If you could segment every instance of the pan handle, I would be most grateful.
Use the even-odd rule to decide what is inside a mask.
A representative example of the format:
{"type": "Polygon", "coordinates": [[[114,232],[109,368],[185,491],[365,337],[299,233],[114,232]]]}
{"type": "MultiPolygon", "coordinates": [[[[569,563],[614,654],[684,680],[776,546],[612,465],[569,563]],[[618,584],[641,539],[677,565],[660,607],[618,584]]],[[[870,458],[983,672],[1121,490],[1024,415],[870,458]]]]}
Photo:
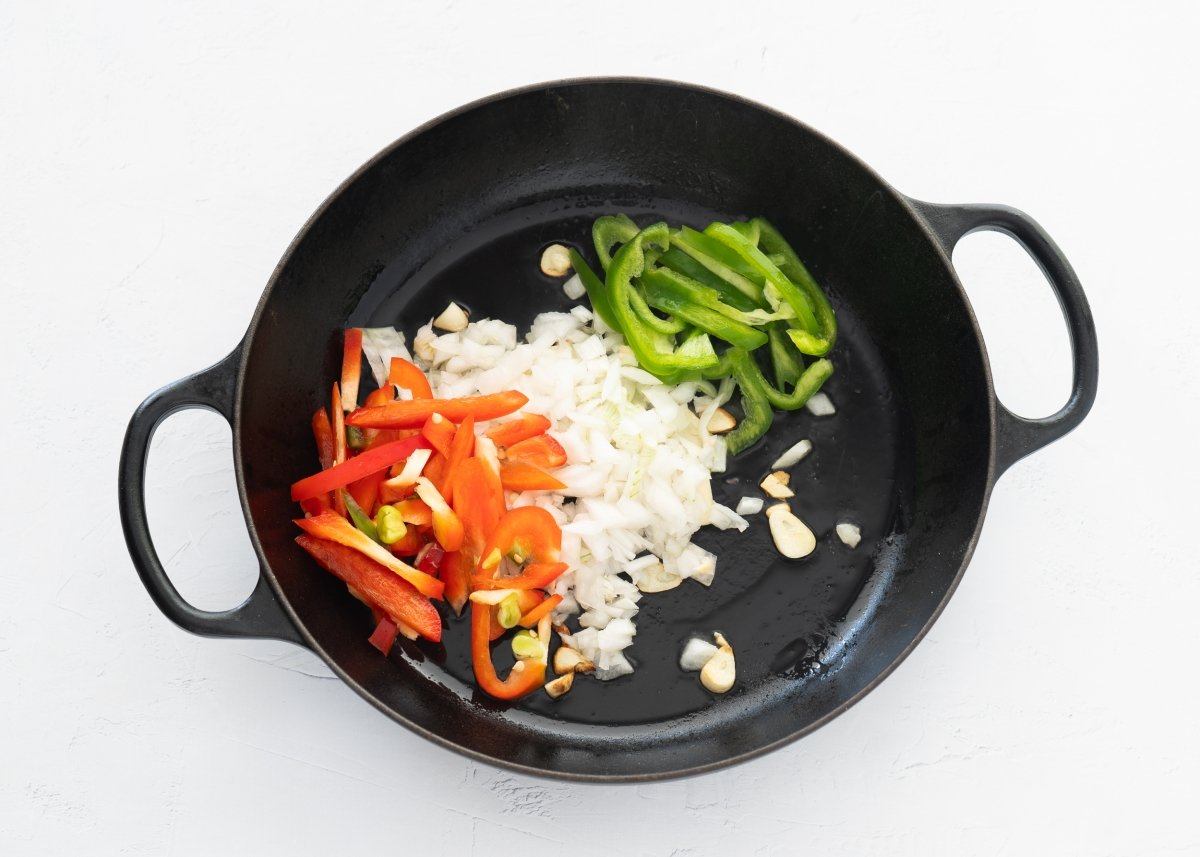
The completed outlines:
{"type": "Polygon", "coordinates": [[[183,598],[168,577],[152,541],[145,506],[145,471],[150,443],[154,432],[163,420],[179,410],[198,407],[215,411],[233,425],[233,404],[241,353],[241,346],[212,367],[152,392],[133,414],[126,432],[119,467],[119,509],[126,543],[138,574],[154,602],[167,617],[187,631],[204,636],[270,638],[304,645],[304,641],[278,601],[265,575],[261,574],[253,592],[242,604],[230,610],[217,612],[197,609],[183,598]]]}
{"type": "Polygon", "coordinates": [[[984,204],[942,205],[911,200],[949,257],[959,240],[972,232],[990,230],[1005,233],[1018,242],[1038,264],[1050,283],[1066,320],[1072,349],[1073,369],[1072,391],[1068,401],[1056,414],[1040,419],[1028,419],[1014,414],[997,399],[997,472],[1001,473],[1017,461],[1056,440],[1075,428],[1085,417],[1094,403],[1098,385],[1098,343],[1093,317],[1078,277],[1058,246],[1035,220],[1019,210],[1004,205],[984,204]]]}

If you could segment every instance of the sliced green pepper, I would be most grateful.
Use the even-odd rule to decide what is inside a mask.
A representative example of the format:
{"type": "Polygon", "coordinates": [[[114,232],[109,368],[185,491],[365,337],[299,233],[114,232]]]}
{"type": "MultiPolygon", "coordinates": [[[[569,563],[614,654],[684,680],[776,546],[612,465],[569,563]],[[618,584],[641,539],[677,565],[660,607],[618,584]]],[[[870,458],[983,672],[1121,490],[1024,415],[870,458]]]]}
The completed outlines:
{"type": "Polygon", "coordinates": [[[818,359],[804,370],[791,394],[785,394],[775,388],[766,380],[751,354],[741,349],[730,349],[727,353],[732,374],[739,386],[744,416],[737,426],[726,438],[727,449],[733,456],[746,449],[765,434],[773,421],[772,407],[788,410],[798,409],[813,396],[833,373],[832,363],[826,359],[818,359]]]}
{"type": "Polygon", "coordinates": [[[768,332],[770,343],[770,354],[774,372],[776,385],[782,389],[793,385],[799,378],[804,368],[802,360],[796,348],[787,335],[787,325],[782,322],[776,322],[769,325],[768,332]]]}
{"type": "Polygon", "coordinates": [[[687,277],[718,292],[722,301],[730,306],[743,311],[749,311],[759,308],[758,304],[717,275],[713,273],[677,247],[671,247],[661,255],[658,261],[661,266],[687,277]]]}
{"type": "Polygon", "coordinates": [[[673,288],[671,280],[660,269],[645,272],[639,280],[645,292],[645,301],[651,306],[668,313],[693,325],[705,332],[741,348],[752,350],[761,346],[767,342],[767,334],[746,324],[732,319],[691,299],[689,295],[673,288]]]}
{"type": "Polygon", "coordinates": [[[602,216],[595,221],[592,228],[593,242],[602,268],[606,273],[612,261],[612,248],[616,245],[622,245],[630,240],[639,232],[639,228],[633,220],[624,214],[602,216]]]}
{"type": "Polygon", "coordinates": [[[377,528],[371,518],[361,507],[347,490],[341,488],[340,492],[352,522],[356,528],[373,540],[382,544],[377,528]]]}
{"type": "Polygon", "coordinates": [[[628,297],[632,308],[640,320],[653,331],[666,335],[673,335],[679,333],[687,327],[687,320],[676,317],[662,319],[654,313],[644,297],[637,289],[629,289],[628,297]]]}
{"type": "Polygon", "coordinates": [[[725,302],[723,295],[683,274],[666,267],[647,268],[639,280],[644,284],[653,282],[689,301],[719,313],[735,321],[757,327],[773,321],[790,319],[794,316],[789,307],[778,312],[772,312],[762,308],[756,308],[746,311],[734,307],[725,302]]]}
{"type": "Polygon", "coordinates": [[[671,242],[704,267],[734,287],[757,305],[763,305],[763,288],[761,279],[756,282],[737,269],[746,267],[740,264],[736,267],[730,264],[731,258],[730,250],[719,241],[685,226],[671,235],[671,242]]]}
{"type": "MultiPolygon", "coordinates": [[[[766,219],[760,217],[751,221],[759,226],[760,244],[765,253],[782,256],[784,260],[777,265],[780,271],[805,294],[811,304],[821,335],[831,348],[836,339],[836,318],[826,297],[821,289],[788,242],[766,219]]],[[[805,349],[800,341],[796,345],[806,353],[816,353],[805,349]]],[[[792,331],[788,334],[796,341],[798,331],[792,331]]]]}
{"type": "Polygon", "coordinates": [[[666,223],[656,223],[642,230],[624,244],[613,259],[606,274],[606,285],[612,304],[612,308],[620,329],[642,368],[670,383],[676,383],[688,375],[705,369],[717,363],[718,359],[709,337],[703,334],[688,338],[680,348],[675,348],[673,338],[650,328],[640,319],[631,302],[630,295],[634,288],[633,280],[641,275],[645,268],[646,247],[656,246],[665,250],[669,245],[669,232],[666,223]]]}
{"type": "Polygon", "coordinates": [[[621,331],[612,309],[606,285],[593,271],[579,252],[572,248],[568,252],[573,267],[580,277],[581,281],[585,288],[590,302],[595,313],[613,330],[621,331]]]}

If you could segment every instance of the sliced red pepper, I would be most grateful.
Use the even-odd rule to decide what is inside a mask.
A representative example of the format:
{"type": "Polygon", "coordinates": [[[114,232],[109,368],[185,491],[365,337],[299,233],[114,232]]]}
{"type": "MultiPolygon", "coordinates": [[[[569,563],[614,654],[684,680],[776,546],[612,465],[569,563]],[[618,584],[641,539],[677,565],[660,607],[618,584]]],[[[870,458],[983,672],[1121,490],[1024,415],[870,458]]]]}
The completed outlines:
{"type": "Polygon", "coordinates": [[[451,503],[453,498],[454,475],[461,467],[462,463],[473,455],[475,443],[474,424],[474,416],[468,415],[456,431],[449,452],[446,457],[446,466],[440,483],[435,483],[446,502],[451,503]]]}
{"type": "Polygon", "coordinates": [[[472,604],[472,656],[475,678],[481,689],[497,699],[510,700],[519,698],[540,688],[545,681],[546,663],[540,659],[527,659],[518,662],[503,681],[499,679],[492,660],[490,647],[491,611],[487,605],[472,604]]]}
{"type": "Polygon", "coordinates": [[[326,510],[331,508],[330,494],[322,494],[315,497],[308,498],[300,502],[300,506],[307,515],[316,515],[326,510]]]}
{"type": "Polygon", "coordinates": [[[513,491],[546,490],[559,491],[566,489],[566,485],[551,475],[532,465],[517,461],[506,461],[501,463],[500,472],[500,478],[504,488],[513,491]]]}
{"type": "Polygon", "coordinates": [[[386,470],[381,470],[348,484],[346,489],[362,509],[369,515],[373,515],[377,504],[381,485],[387,475],[386,470]]]}
{"type": "Polygon", "coordinates": [[[498,475],[482,458],[468,458],[455,473],[454,501],[453,506],[464,527],[464,542],[459,551],[447,554],[442,564],[442,579],[445,583],[447,600],[459,615],[470,591],[470,581],[476,570],[484,547],[505,511],[503,492],[498,475]]]}
{"type": "Polygon", "coordinates": [[[408,524],[423,526],[428,526],[432,524],[432,511],[429,506],[417,497],[409,497],[393,504],[400,514],[401,520],[408,524]]]}
{"type": "Polygon", "coordinates": [[[440,641],[442,632],[440,616],[430,600],[411,585],[386,568],[350,547],[309,535],[296,536],[296,542],[314,558],[318,564],[342,580],[393,619],[413,628],[422,636],[432,641],[440,641]]]}
{"type": "Polygon", "coordinates": [[[502,578],[476,577],[474,582],[477,588],[498,589],[544,589],[565,572],[570,566],[564,562],[541,562],[527,564],[517,576],[502,578]]]}
{"type": "Polygon", "coordinates": [[[370,392],[365,399],[364,406],[369,407],[381,406],[389,403],[395,400],[394,394],[391,388],[385,385],[370,392]]]}
{"type": "Polygon", "coordinates": [[[311,536],[335,542],[360,553],[407,581],[423,595],[441,599],[444,588],[442,582],[399,560],[386,549],[354,527],[344,518],[333,512],[327,511],[309,518],[295,519],[295,523],[311,536]]]}
{"type": "Polygon", "coordinates": [[[561,467],[567,462],[566,452],[558,441],[544,433],[534,437],[525,439],[507,447],[505,451],[505,460],[510,463],[521,462],[545,470],[561,467]]]}
{"type": "Polygon", "coordinates": [[[415,557],[429,542],[429,532],[424,532],[416,526],[407,528],[404,536],[397,541],[387,546],[395,556],[404,557],[415,557]]]}
{"type": "Polygon", "coordinates": [[[448,399],[416,399],[396,402],[378,407],[362,408],[352,412],[346,419],[348,425],[379,428],[419,428],[435,412],[458,424],[469,415],[473,416],[477,421],[502,417],[519,410],[528,400],[526,396],[518,391],[505,391],[489,395],[448,399]]]}
{"type": "Polygon", "coordinates": [[[321,472],[297,481],[291,488],[291,499],[298,501],[340,488],[379,471],[384,471],[393,464],[405,460],[417,448],[428,448],[428,443],[421,435],[378,446],[321,472]]]}
{"type": "Polygon", "coordinates": [[[557,594],[545,599],[521,616],[517,624],[524,628],[533,628],[544,616],[548,616],[552,611],[556,607],[563,601],[563,597],[557,594]]]}
{"type": "Polygon", "coordinates": [[[489,428],[485,435],[499,447],[506,447],[517,443],[521,441],[544,433],[551,428],[551,422],[545,415],[525,413],[514,419],[489,428]]]}
{"type": "Polygon", "coordinates": [[[390,362],[388,382],[411,392],[414,399],[433,399],[433,394],[427,378],[423,372],[414,364],[400,357],[393,357],[390,362]]]}
{"type": "MultiPolygon", "coordinates": [[[[530,590],[520,590],[515,593],[518,608],[522,617],[535,609],[546,600],[546,594],[538,590],[528,589],[530,590]]],[[[491,607],[491,628],[489,636],[493,642],[508,630],[501,625],[498,618],[499,610],[499,604],[491,607]]],[[[536,625],[536,619],[533,624],[536,625]]]]}
{"type": "MultiPolygon", "coordinates": [[[[331,404],[331,414],[333,437],[333,466],[323,472],[328,473],[333,472],[333,468],[344,463],[347,459],[346,429],[344,419],[345,415],[338,382],[332,385],[331,404]]],[[[344,501],[338,492],[334,490],[331,496],[333,510],[344,517],[347,513],[344,501]]],[[[293,494],[292,500],[303,499],[293,494]]]]}
{"type": "Polygon", "coordinates": [[[312,426],[317,448],[320,465],[323,470],[332,466],[334,462],[334,444],[333,431],[328,412],[324,408],[320,408],[313,414],[312,426]]]}
{"type": "Polygon", "coordinates": [[[415,489],[418,497],[428,504],[432,510],[434,536],[445,551],[458,551],[464,541],[464,530],[461,520],[441,495],[434,484],[424,476],[418,477],[415,489]]]}
{"type": "Polygon", "coordinates": [[[435,542],[430,542],[421,549],[416,558],[415,565],[418,569],[432,576],[438,576],[442,559],[445,555],[445,551],[435,542]]]}
{"type": "Polygon", "coordinates": [[[421,433],[430,442],[431,446],[443,456],[448,458],[455,433],[455,425],[440,414],[434,413],[426,420],[421,429],[421,433]]]}
{"type": "Polygon", "coordinates": [[[385,615],[379,619],[376,629],[367,641],[385,656],[389,654],[398,633],[397,624],[389,617],[385,615]]]}
{"type": "Polygon", "coordinates": [[[343,356],[341,375],[341,400],[352,409],[357,406],[361,372],[362,350],[362,330],[358,328],[347,328],[344,333],[343,356]]]}

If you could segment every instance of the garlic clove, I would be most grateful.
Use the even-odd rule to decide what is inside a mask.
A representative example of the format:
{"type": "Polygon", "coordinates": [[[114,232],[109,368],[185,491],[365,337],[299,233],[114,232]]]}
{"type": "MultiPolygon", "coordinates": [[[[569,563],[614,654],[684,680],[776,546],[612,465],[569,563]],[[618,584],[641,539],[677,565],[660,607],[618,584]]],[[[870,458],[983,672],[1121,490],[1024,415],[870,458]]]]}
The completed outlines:
{"type": "Polygon", "coordinates": [[[541,272],[548,276],[559,277],[566,275],[572,269],[568,248],[560,244],[552,244],[543,251],[540,262],[541,272]]]}
{"type": "Polygon", "coordinates": [[[434,327],[451,332],[459,332],[465,329],[469,322],[467,314],[458,304],[451,302],[446,308],[432,323],[434,327]]]}
{"type": "Polygon", "coordinates": [[[731,431],[736,427],[737,423],[736,419],[724,408],[719,407],[715,409],[709,423],[707,429],[710,434],[719,434],[731,431]]]}
{"type": "Polygon", "coordinates": [[[787,474],[781,471],[777,471],[768,475],[760,484],[760,488],[770,497],[781,500],[795,496],[794,492],[789,488],[787,483],[790,478],[787,474]],[[781,473],[784,479],[779,478],[781,473]]]}
{"type": "Polygon", "coordinates": [[[812,531],[797,517],[792,512],[785,502],[768,507],[766,512],[772,537],[776,547],[782,555],[788,558],[797,559],[807,556],[816,549],[816,538],[812,531]]]}
{"type": "Polygon", "coordinates": [[[704,687],[714,693],[725,693],[731,689],[736,679],[736,665],[733,651],[727,640],[719,632],[713,635],[718,644],[717,650],[704,665],[700,672],[700,680],[704,687]]]}
{"type": "Polygon", "coordinates": [[[549,682],[545,686],[545,690],[552,699],[556,699],[562,696],[570,690],[573,685],[575,674],[574,672],[568,672],[549,682]]]}

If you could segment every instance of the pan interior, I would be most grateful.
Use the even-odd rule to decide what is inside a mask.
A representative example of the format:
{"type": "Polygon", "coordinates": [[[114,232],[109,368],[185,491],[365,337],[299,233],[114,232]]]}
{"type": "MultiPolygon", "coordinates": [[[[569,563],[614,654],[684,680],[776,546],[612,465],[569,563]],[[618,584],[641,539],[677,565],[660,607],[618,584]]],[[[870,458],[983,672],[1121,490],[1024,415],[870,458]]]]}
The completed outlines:
{"type": "Polygon", "coordinates": [[[717,93],[643,81],[608,81],[526,91],[478,105],[440,121],[382,154],[343,187],[305,228],[279,268],[249,335],[236,445],[253,537],[269,572],[317,651],[362,695],[399,721],[455,749],[523,769],[581,778],[655,777],[719,765],[801,735],[852,701],[902,657],[953,587],[970,547],[986,491],[990,422],[986,370],[968,308],[943,257],[899,197],[847,153],[787,118],[717,93]],[[340,372],[340,331],[347,325],[397,325],[409,334],[454,299],[478,317],[500,318],[525,329],[536,312],[570,307],[559,282],[538,272],[539,253],[549,243],[573,244],[590,257],[590,224],[597,215],[623,210],[643,224],[659,219],[701,227],[710,222],[764,214],[788,237],[828,293],[840,320],[835,375],[827,385],[837,415],[818,419],[803,411],[778,417],[769,438],[713,480],[714,497],[732,507],[742,495],[759,496],[757,484],[779,452],[807,436],[815,451],[793,470],[797,494],[791,505],[819,536],[813,556],[794,563],[779,558],[761,515],[745,533],[703,530],[695,539],[720,557],[711,589],[692,583],[642,599],[631,657],[638,671],[613,682],[582,681],[557,703],[540,694],[507,708],[473,691],[465,623],[449,617],[443,645],[403,644],[386,660],[365,642],[371,628],[368,612],[296,547],[287,485],[315,468],[310,419],[340,372]],[[688,635],[725,631],[737,651],[739,681],[731,693],[715,698],[676,665],[688,635]],[[864,542],[851,551],[832,532],[839,519],[860,524],[864,542]]]}

